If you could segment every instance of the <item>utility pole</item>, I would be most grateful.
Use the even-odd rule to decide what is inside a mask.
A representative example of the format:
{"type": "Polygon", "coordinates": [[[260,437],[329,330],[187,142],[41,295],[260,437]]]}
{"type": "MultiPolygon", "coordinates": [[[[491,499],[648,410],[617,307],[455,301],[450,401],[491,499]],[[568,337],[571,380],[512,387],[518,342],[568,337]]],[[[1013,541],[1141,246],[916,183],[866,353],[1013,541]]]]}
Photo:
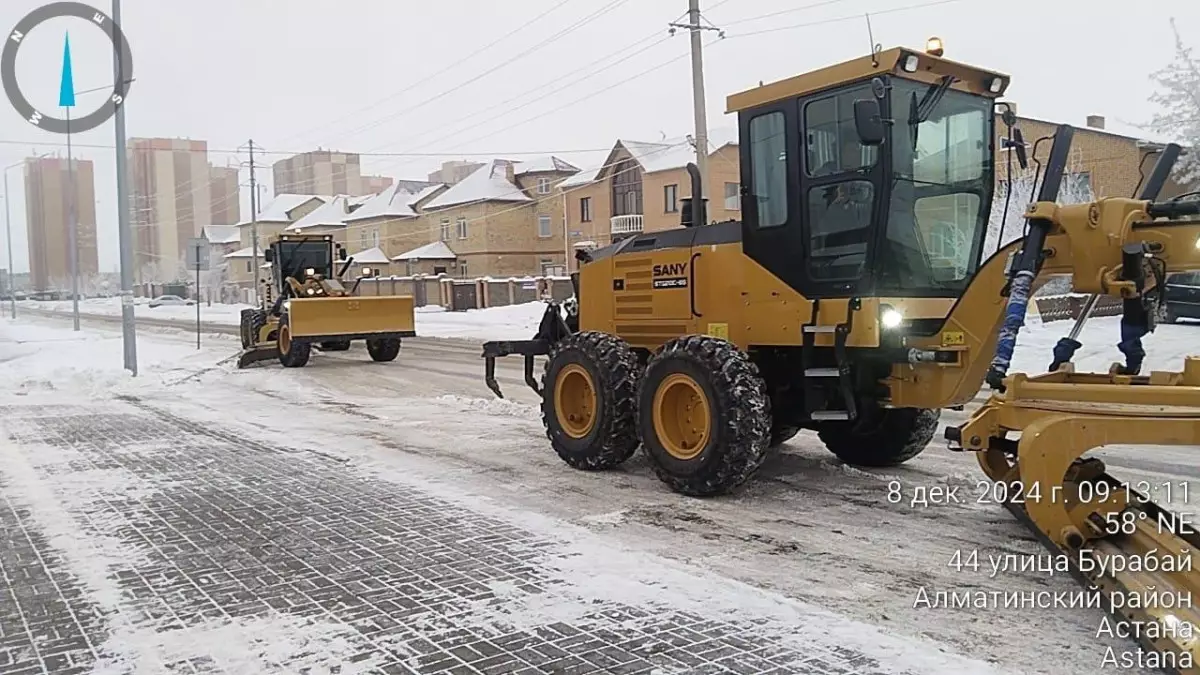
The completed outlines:
{"type": "MultiPolygon", "coordinates": [[[[122,309],[122,323],[124,366],[133,376],[137,376],[136,339],[133,294],[133,247],[130,220],[126,147],[125,104],[116,107],[115,118],[116,173],[118,212],[118,231],[120,262],[120,293],[122,309]]],[[[113,59],[115,83],[121,83],[125,81],[120,55],[114,51],[113,59]]],[[[113,0],[111,19],[115,28],[119,29],[121,22],[120,0],[113,0]]]]}
{"type": "Polygon", "coordinates": [[[693,195],[693,200],[707,199],[709,178],[708,169],[708,139],[704,82],[701,32],[707,30],[717,31],[724,38],[724,32],[711,25],[701,24],[702,16],[698,0],[689,0],[688,24],[669,23],[671,35],[678,28],[688,28],[690,35],[691,62],[693,85],[694,131],[696,162],[701,178],[701,195],[693,195]]]}
{"type": "Polygon", "coordinates": [[[254,155],[254,143],[252,139],[248,141],[249,148],[250,194],[251,226],[252,252],[252,279],[254,304],[261,306],[259,283],[258,240],[257,225],[258,204],[255,160],[254,155]]]}

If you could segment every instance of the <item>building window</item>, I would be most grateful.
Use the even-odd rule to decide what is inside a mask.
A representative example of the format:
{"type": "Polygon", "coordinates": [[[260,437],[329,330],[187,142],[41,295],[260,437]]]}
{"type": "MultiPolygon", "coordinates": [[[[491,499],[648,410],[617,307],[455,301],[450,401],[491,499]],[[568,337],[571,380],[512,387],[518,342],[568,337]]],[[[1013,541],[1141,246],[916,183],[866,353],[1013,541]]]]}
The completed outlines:
{"type": "Polygon", "coordinates": [[[373,247],[380,247],[380,234],[378,229],[376,229],[371,232],[372,244],[373,247]]]}
{"type": "Polygon", "coordinates": [[[415,275],[415,267],[416,269],[415,261],[411,260],[406,260],[406,272],[407,276],[411,277],[415,275]]]}
{"type": "Polygon", "coordinates": [[[457,233],[458,239],[468,239],[468,220],[464,217],[459,217],[457,220],[457,233]]]}
{"type": "Polygon", "coordinates": [[[677,198],[678,186],[674,184],[664,186],[664,211],[668,213],[673,213],[678,211],[678,200],[677,198]]]}
{"type": "Polygon", "coordinates": [[[558,269],[558,266],[550,259],[540,259],[541,276],[554,276],[558,269]]]}
{"type": "Polygon", "coordinates": [[[726,210],[733,211],[740,210],[740,201],[739,186],[737,183],[727,182],[724,185],[724,190],[725,202],[724,206],[726,210]]]}
{"type": "Polygon", "coordinates": [[[551,190],[551,180],[547,177],[539,177],[537,180],[537,194],[550,194],[551,190]]]}
{"type": "Polygon", "coordinates": [[[246,264],[246,271],[249,275],[253,273],[252,261],[247,261],[246,264]]]}
{"type": "Polygon", "coordinates": [[[469,272],[468,263],[465,261],[460,261],[458,264],[458,268],[460,277],[465,278],[468,276],[469,272]]]}
{"type": "Polygon", "coordinates": [[[444,242],[449,240],[451,237],[451,226],[449,218],[447,217],[440,220],[440,240],[444,242]]]}
{"type": "Polygon", "coordinates": [[[592,222],[591,197],[585,197],[580,199],[580,204],[581,222],[592,222]]]}
{"type": "Polygon", "coordinates": [[[542,238],[547,238],[552,236],[551,217],[547,215],[538,215],[538,236],[542,238]]]}

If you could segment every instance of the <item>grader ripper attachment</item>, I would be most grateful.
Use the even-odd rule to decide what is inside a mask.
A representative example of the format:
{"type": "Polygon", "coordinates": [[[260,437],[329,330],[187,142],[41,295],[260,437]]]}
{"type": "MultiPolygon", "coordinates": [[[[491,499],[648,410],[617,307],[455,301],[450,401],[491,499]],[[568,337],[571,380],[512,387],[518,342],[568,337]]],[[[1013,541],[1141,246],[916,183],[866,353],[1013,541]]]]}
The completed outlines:
{"type": "Polygon", "coordinates": [[[263,254],[271,265],[272,283],[266,286],[266,300],[270,307],[244,310],[241,317],[241,334],[243,350],[238,363],[239,369],[258,362],[278,359],[284,367],[302,367],[308,363],[314,344],[324,351],[347,351],[353,340],[365,339],[368,353],[374,361],[386,362],[394,360],[400,351],[402,338],[415,336],[413,300],[411,296],[358,296],[352,295],[364,276],[359,276],[349,290],[340,282],[353,263],[353,259],[345,260],[345,250],[334,243],[331,235],[281,235],[263,254]],[[335,269],[340,259],[341,270],[335,269]]]}
{"type": "Polygon", "coordinates": [[[994,393],[966,423],[945,430],[952,449],[975,452],[985,474],[1010,488],[1005,505],[1046,544],[1119,620],[1137,622],[1137,639],[1158,666],[1194,674],[1200,616],[1192,602],[1200,581],[1193,565],[1199,540],[1192,524],[1160,503],[1164,486],[1121,483],[1085,452],[1106,445],[1200,445],[1200,358],[1188,357],[1180,371],[1142,373],[1143,337],[1153,331],[1166,274],[1200,268],[1200,201],[1156,201],[1180,149],[1167,145],[1139,196],[1057,205],[1074,129],[1061,125],[1053,136],[1035,200],[1026,210],[1026,235],[984,255],[995,182],[995,138],[1008,150],[1008,171],[1030,164],[1014,113],[998,101],[1010,78],[944,59],[940,53],[896,48],[729,96],[728,109],[739,116],[742,222],[708,223],[695,166],[690,166],[693,199],[684,200],[681,229],[635,235],[578,257],[576,317],[551,302],[534,340],[483,344],[487,384],[496,394],[495,359],[512,353],[525,358],[525,379],[539,396],[550,445],[568,465],[587,470],[614,468],[643,446],[658,476],[676,492],[703,497],[732,491],[758,469],[769,449],[807,427],[843,462],[866,467],[894,466],[915,457],[933,439],[942,408],[963,408],[987,382],[994,393]],[[1051,277],[1069,275],[1076,291],[1123,299],[1119,346],[1126,359],[1104,374],[1077,374],[1070,362],[1085,315],[1053,351],[1052,372],[1034,377],[1007,373],[1030,296],[1051,277]],[[534,377],[534,358],[547,357],[541,384],[534,377]]]}

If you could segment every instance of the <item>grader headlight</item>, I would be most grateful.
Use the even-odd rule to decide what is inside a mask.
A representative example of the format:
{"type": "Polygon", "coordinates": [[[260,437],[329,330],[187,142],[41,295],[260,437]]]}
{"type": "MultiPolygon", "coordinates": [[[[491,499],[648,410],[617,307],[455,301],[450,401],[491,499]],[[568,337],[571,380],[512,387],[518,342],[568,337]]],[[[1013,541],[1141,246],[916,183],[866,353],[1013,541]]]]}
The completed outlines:
{"type": "Polygon", "coordinates": [[[885,330],[896,330],[903,324],[903,316],[901,312],[889,306],[881,306],[880,319],[881,327],[885,330]]]}
{"type": "Polygon", "coordinates": [[[938,37],[934,36],[929,38],[926,45],[926,53],[936,57],[941,57],[944,53],[944,46],[942,40],[938,37]]]}

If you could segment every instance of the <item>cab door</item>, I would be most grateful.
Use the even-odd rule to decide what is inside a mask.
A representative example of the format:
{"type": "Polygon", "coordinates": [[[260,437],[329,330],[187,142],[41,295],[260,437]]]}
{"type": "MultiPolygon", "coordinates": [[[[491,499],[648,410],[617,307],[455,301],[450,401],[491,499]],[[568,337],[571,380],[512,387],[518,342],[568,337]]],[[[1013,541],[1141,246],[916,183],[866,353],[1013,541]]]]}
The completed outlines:
{"type": "Polygon", "coordinates": [[[797,103],[793,100],[772,104],[739,114],[741,194],[741,208],[743,219],[743,251],[748,256],[792,288],[798,288],[803,280],[804,241],[802,231],[801,212],[796,198],[798,191],[799,153],[797,109],[797,103]]]}

